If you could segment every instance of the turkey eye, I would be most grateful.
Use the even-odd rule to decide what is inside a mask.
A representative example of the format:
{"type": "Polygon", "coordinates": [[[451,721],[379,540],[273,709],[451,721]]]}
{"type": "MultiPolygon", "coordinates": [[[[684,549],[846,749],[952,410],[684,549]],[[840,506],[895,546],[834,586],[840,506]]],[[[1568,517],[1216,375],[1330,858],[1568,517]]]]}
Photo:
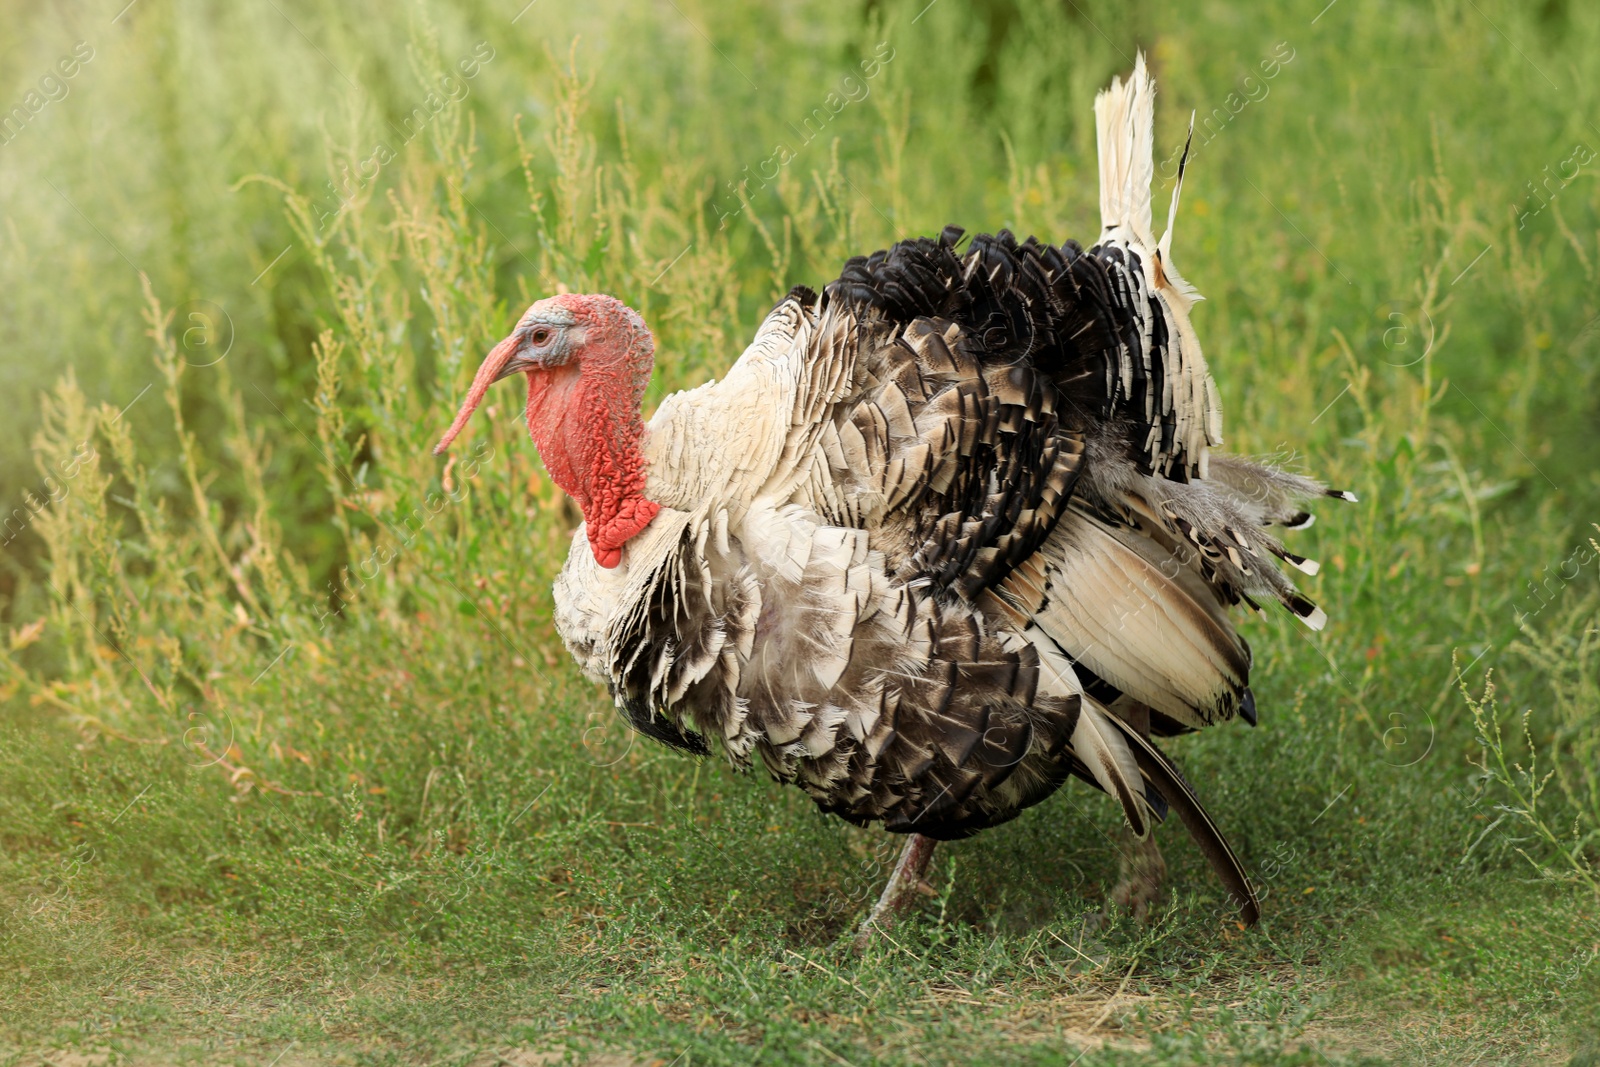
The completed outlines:
{"type": "Polygon", "coordinates": [[[541,327],[533,331],[529,338],[534,345],[542,346],[550,340],[551,333],[549,329],[541,327]]]}

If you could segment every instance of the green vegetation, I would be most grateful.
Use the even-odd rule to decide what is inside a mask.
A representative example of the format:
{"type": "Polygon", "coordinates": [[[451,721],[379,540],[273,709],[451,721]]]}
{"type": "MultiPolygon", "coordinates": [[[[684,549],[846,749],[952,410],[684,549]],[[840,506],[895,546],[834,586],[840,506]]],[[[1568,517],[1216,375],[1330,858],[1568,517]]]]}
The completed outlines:
{"type": "Polygon", "coordinates": [[[23,107],[0,143],[0,372],[15,412],[0,428],[0,614],[0,1063],[584,1063],[1473,1064],[1600,1063],[1600,584],[1589,540],[1600,511],[1594,366],[1600,349],[1599,9],[1569,1],[1168,7],[1069,0],[820,4],[423,2],[416,4],[66,4],[7,4],[2,108],[23,107]],[[880,885],[898,842],[820,818],[802,794],[632,740],[570,663],[551,627],[549,589],[575,519],[523,434],[508,385],[447,462],[428,454],[479,358],[529,300],[558,288],[618,294],[657,330],[660,363],[649,401],[722,372],[777,293],[833,277],[844,257],[950,223],[1090,241],[1098,231],[1091,100],[1144,47],[1158,76],[1158,160],[1198,129],[1174,256],[1204,294],[1196,322],[1224,395],[1230,448],[1280,453],[1359,495],[1297,540],[1325,569],[1304,583],[1333,620],[1318,636],[1273,613],[1249,621],[1262,725],[1223,729],[1173,747],[1267,894],[1262,925],[1243,931],[1182,832],[1163,831],[1173,892],[1154,923],[1083,928],[1115,877],[1115,806],[1079,787],[936,859],[937,896],[887,942],[857,957],[847,935],[880,885]]]}

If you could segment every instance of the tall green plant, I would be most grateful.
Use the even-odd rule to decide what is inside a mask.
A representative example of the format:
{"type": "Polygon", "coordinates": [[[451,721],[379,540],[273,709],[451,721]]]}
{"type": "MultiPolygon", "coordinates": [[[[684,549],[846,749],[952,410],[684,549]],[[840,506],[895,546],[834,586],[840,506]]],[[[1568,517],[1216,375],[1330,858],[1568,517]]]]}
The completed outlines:
{"type": "Polygon", "coordinates": [[[1538,627],[1524,623],[1524,636],[1510,650],[1535,670],[1548,688],[1548,707],[1538,712],[1530,707],[1519,716],[1500,709],[1492,673],[1485,678],[1483,694],[1474,696],[1463,681],[1460,691],[1473,717],[1479,749],[1475,760],[1484,787],[1494,801],[1495,819],[1480,829],[1467,852],[1468,856],[1495,834],[1522,830],[1532,841],[1515,850],[1545,876],[1581,883],[1600,896],[1600,597],[1590,591],[1571,607],[1538,627]]]}

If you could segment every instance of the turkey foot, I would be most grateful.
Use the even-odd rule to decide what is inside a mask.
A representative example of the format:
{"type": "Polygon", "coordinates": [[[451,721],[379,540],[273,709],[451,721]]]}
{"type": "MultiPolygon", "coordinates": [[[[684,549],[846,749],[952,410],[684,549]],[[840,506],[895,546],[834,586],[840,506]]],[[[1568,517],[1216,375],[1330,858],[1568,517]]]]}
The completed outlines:
{"type": "Polygon", "coordinates": [[[871,940],[874,929],[887,929],[910,901],[913,893],[935,894],[923,877],[931,860],[937,842],[931,838],[914,833],[909,835],[896,865],[878,901],[860,928],[855,941],[856,949],[863,949],[871,940]]]}

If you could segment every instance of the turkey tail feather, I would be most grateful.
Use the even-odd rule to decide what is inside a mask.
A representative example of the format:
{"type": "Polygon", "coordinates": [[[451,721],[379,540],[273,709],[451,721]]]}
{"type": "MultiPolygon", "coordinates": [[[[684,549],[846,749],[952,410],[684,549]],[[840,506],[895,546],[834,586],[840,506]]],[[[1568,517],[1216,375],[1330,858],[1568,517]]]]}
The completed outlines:
{"type": "Polygon", "coordinates": [[[1222,883],[1239,907],[1242,920],[1252,926],[1259,920],[1260,910],[1258,898],[1241,863],[1220,831],[1174,764],[1164,754],[1129,725],[1111,715],[1105,717],[1119,728],[1141,773],[1176,812],[1222,883]]]}
{"type": "Polygon", "coordinates": [[[1159,244],[1159,249],[1165,262],[1171,260],[1171,247],[1184,179],[1193,138],[1194,126],[1194,114],[1192,111],[1182,154],[1178,164],[1173,190],[1170,202],[1167,224],[1159,244]]]}
{"type": "Polygon", "coordinates": [[[1178,166],[1170,204],[1166,228],[1160,240],[1158,252],[1163,274],[1167,282],[1176,293],[1191,304],[1203,299],[1195,288],[1179,273],[1173,260],[1172,245],[1177,215],[1194,132],[1194,115],[1192,111],[1187,136],[1178,166]]]}
{"type": "Polygon", "coordinates": [[[1075,757],[1087,767],[1098,785],[1121,803],[1133,834],[1140,839],[1147,836],[1159,818],[1154,805],[1147,799],[1145,786],[1135,751],[1131,751],[1121,734],[1112,724],[1120,725],[1115,714],[1102,711],[1094,701],[1084,698],[1071,741],[1075,757]]]}
{"type": "Polygon", "coordinates": [[[1151,188],[1154,176],[1153,158],[1154,86],[1147,69],[1141,52],[1127,81],[1116,79],[1095,100],[1098,149],[1103,240],[1120,225],[1126,227],[1149,248],[1156,246],[1151,234],[1151,188]]]}

